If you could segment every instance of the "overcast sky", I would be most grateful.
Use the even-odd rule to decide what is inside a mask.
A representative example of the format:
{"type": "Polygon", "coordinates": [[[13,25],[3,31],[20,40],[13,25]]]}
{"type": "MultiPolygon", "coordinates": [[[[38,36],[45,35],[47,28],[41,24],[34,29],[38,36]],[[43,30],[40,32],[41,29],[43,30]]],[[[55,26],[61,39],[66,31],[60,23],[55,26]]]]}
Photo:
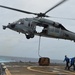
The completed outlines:
{"type": "MultiPolygon", "coordinates": [[[[2,8],[0,8],[0,55],[7,56],[11,56],[28,57],[36,58],[40,57],[38,55],[38,49],[39,37],[37,36],[36,35],[33,39],[27,40],[24,34],[20,34],[16,32],[9,29],[4,30],[2,29],[2,25],[8,25],[6,24],[11,23],[15,21],[20,19],[21,18],[31,17],[35,17],[34,15],[30,15],[14,11],[2,8]]],[[[52,59],[64,59],[64,55],[69,55],[67,56],[71,57],[75,56],[75,43],[71,41],[67,40],[57,39],[51,38],[47,38],[43,37],[41,38],[41,42],[40,55],[43,57],[48,57],[52,59]]],[[[12,7],[28,11],[35,12],[44,12],[60,1],[62,0],[0,0],[0,5],[3,5],[12,7]]],[[[47,14],[47,15],[57,17],[58,17],[75,18],[75,0],[68,0],[68,1],[56,8],[47,14]]],[[[58,22],[62,24],[69,30],[75,32],[75,21],[59,19],[49,18],[48,19],[58,22]]]]}

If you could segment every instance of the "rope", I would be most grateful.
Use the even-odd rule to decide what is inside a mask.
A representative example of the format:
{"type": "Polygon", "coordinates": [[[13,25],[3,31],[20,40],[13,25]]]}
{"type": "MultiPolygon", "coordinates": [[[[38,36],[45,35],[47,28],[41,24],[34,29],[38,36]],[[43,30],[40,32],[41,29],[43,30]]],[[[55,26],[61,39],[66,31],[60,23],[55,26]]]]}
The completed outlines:
{"type": "Polygon", "coordinates": [[[39,36],[39,40],[38,51],[38,56],[41,57],[40,54],[40,48],[41,36],[39,36]]]}

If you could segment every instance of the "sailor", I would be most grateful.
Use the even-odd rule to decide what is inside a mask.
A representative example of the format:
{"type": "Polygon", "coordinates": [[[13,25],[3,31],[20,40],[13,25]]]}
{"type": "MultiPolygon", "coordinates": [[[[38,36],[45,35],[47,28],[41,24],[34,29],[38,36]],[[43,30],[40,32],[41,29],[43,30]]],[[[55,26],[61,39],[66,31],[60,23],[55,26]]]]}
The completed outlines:
{"type": "Polygon", "coordinates": [[[66,61],[66,64],[65,69],[69,70],[69,66],[70,60],[67,56],[66,54],[65,57],[64,61],[66,61]]]}
{"type": "Polygon", "coordinates": [[[73,66],[73,70],[75,71],[75,57],[71,58],[71,60],[70,67],[69,68],[72,66],[73,66]]]}

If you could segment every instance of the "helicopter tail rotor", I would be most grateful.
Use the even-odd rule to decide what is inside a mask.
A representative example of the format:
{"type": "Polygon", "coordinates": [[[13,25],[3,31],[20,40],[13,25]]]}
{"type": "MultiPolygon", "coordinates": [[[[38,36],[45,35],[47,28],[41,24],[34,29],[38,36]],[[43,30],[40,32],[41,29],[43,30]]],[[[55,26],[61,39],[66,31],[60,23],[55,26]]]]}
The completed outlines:
{"type": "Polygon", "coordinates": [[[4,31],[7,27],[8,26],[3,26],[4,31]]]}

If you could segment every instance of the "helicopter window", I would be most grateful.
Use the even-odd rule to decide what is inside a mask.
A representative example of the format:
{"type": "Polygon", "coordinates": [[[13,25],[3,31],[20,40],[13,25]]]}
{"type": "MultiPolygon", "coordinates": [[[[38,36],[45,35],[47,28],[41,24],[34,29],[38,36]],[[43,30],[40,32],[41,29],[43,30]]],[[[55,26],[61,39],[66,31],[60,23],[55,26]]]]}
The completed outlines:
{"type": "Polygon", "coordinates": [[[18,24],[21,24],[21,22],[18,22],[18,24]]]}
{"type": "Polygon", "coordinates": [[[66,28],[60,24],[59,24],[58,28],[60,28],[64,30],[66,30],[66,28]]]}
{"type": "Polygon", "coordinates": [[[32,24],[29,23],[28,26],[31,27],[32,27],[32,24]]]}
{"type": "Polygon", "coordinates": [[[30,23],[28,25],[30,28],[30,23]]]}
{"type": "Polygon", "coordinates": [[[67,30],[62,24],[58,24],[54,22],[53,25],[55,27],[60,28],[64,30],[67,30]]]}
{"type": "Polygon", "coordinates": [[[53,22],[53,26],[55,26],[55,22],[53,22]]]}
{"type": "Polygon", "coordinates": [[[33,27],[33,25],[30,21],[28,24],[29,27],[33,27]]]}
{"type": "Polygon", "coordinates": [[[24,24],[24,22],[21,22],[21,24],[24,24]]]}
{"type": "Polygon", "coordinates": [[[21,24],[24,24],[24,22],[18,22],[19,26],[21,24]]]}

